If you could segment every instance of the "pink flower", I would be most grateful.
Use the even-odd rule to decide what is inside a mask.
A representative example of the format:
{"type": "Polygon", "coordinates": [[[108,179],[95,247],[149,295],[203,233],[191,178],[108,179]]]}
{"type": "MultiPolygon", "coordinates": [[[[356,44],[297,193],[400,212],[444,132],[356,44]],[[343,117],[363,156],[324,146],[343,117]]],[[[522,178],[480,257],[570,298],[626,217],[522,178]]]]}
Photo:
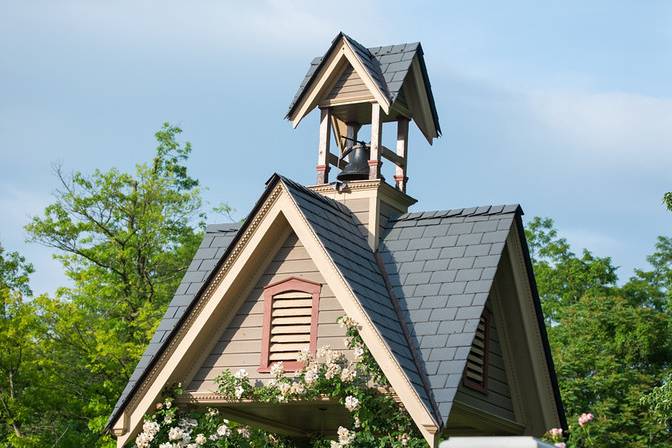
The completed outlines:
{"type": "Polygon", "coordinates": [[[594,417],[592,413],[584,413],[579,416],[578,420],[579,426],[583,427],[594,419],[594,417]]]}
{"type": "Polygon", "coordinates": [[[548,431],[549,434],[554,440],[559,438],[562,437],[563,431],[561,428],[553,428],[548,431]]]}
{"type": "Polygon", "coordinates": [[[566,444],[563,442],[558,442],[557,444],[556,442],[554,446],[557,448],[566,448],[566,444]]]}

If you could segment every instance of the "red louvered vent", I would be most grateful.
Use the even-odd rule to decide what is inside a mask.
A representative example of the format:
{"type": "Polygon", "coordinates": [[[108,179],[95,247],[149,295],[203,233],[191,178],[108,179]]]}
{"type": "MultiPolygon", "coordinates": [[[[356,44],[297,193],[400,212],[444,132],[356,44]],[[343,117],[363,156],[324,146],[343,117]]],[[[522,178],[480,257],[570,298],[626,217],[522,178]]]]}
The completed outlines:
{"type": "Polygon", "coordinates": [[[273,363],[282,361],[286,371],[295,371],[302,367],[298,359],[299,353],[306,349],[315,354],[317,342],[317,329],[319,305],[320,284],[308,281],[300,278],[293,277],[267,286],[264,290],[264,319],[262,333],[262,351],[259,372],[268,372],[273,363]]]}

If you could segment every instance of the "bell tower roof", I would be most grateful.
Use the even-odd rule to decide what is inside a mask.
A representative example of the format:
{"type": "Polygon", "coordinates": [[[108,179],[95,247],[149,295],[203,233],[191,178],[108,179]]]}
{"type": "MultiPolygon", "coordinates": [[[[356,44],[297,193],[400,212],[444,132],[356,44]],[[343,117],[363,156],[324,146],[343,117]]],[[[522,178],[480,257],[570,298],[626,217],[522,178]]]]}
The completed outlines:
{"type": "Polygon", "coordinates": [[[421,46],[419,42],[369,48],[365,47],[346,34],[339,32],[324,55],[313,60],[308,71],[290,105],[286,116],[295,128],[302,119],[316,107],[332,107],[337,144],[343,149],[345,143],[339,131],[344,131],[348,122],[371,124],[370,111],[371,102],[378,104],[384,114],[383,122],[394,121],[401,117],[414,120],[430,145],[441,133],[438,117],[421,46]]]}

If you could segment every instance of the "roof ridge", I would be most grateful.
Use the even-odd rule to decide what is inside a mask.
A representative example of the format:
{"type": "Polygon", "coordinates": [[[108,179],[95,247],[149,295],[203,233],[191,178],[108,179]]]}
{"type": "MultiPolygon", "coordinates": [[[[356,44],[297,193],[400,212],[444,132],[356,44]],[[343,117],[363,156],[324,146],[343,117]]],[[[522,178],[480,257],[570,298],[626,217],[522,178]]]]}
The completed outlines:
{"type": "Polygon", "coordinates": [[[523,213],[522,207],[517,203],[512,204],[488,205],[481,206],[457,208],[440,210],[435,210],[415,212],[411,212],[390,218],[387,222],[393,222],[409,220],[417,220],[437,218],[458,217],[466,217],[473,216],[523,213]]]}

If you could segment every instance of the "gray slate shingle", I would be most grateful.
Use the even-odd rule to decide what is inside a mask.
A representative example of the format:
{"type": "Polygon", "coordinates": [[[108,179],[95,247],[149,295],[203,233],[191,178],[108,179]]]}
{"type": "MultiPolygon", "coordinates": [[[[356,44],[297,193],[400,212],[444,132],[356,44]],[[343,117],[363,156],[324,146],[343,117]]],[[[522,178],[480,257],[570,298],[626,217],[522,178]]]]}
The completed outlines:
{"type": "Polygon", "coordinates": [[[484,309],[506,238],[516,216],[521,211],[518,205],[489,206],[428,212],[407,213],[389,221],[381,237],[380,253],[390,277],[399,281],[394,291],[402,310],[402,317],[407,322],[423,362],[440,416],[446,423],[466,362],[466,357],[472,344],[478,320],[484,309]]]}

